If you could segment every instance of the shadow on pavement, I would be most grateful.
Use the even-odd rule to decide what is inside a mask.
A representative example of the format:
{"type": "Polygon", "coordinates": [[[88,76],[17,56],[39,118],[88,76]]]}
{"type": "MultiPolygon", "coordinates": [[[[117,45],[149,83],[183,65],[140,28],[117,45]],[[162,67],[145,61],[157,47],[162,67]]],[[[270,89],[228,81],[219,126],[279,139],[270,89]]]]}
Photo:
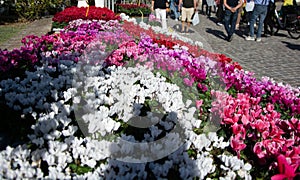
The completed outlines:
{"type": "Polygon", "coordinates": [[[225,40],[227,36],[224,32],[219,30],[208,28],[207,27],[206,32],[215,36],[221,39],[224,39],[225,40]]]}
{"type": "MultiPolygon", "coordinates": [[[[181,32],[181,25],[180,24],[176,24],[171,28],[174,30],[178,33],[180,34],[181,32]]],[[[195,33],[195,31],[194,31],[190,29],[189,28],[188,32],[185,32],[185,34],[188,34],[186,35],[193,33],[195,33]]],[[[192,24],[191,27],[192,29],[192,24]]]]}
{"type": "Polygon", "coordinates": [[[286,48],[287,47],[293,50],[300,50],[300,45],[299,44],[295,44],[288,42],[284,41],[280,41],[284,44],[286,44],[286,48]]]}

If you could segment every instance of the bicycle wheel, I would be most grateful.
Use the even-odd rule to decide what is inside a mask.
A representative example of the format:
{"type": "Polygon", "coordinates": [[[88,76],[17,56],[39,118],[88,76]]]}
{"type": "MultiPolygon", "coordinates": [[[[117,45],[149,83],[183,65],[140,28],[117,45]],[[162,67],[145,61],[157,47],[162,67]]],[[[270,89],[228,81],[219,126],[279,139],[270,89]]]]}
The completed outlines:
{"type": "Polygon", "coordinates": [[[288,33],[291,37],[291,38],[295,39],[299,39],[300,37],[300,21],[299,19],[294,23],[292,24],[290,28],[288,28],[288,33]]]}

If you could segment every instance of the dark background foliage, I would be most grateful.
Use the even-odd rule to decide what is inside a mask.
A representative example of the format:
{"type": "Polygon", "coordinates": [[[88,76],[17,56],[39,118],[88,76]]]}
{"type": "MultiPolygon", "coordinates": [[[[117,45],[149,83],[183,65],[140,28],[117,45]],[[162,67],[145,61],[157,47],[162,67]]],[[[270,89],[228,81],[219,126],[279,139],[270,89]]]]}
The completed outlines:
{"type": "Polygon", "coordinates": [[[0,24],[22,21],[32,21],[40,18],[44,16],[54,15],[56,13],[63,10],[64,8],[77,5],[77,0],[2,0],[2,2],[0,2],[0,24]]]}

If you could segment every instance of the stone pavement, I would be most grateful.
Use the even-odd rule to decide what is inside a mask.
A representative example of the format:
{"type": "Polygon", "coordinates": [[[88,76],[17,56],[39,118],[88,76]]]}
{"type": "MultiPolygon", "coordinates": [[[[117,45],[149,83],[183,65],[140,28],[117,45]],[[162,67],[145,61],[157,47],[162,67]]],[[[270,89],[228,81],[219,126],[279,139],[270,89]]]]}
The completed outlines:
{"type": "MultiPolygon", "coordinates": [[[[204,15],[200,15],[200,24],[191,27],[191,33],[182,35],[203,43],[205,49],[209,51],[224,54],[240,64],[244,69],[255,73],[256,77],[268,76],[279,82],[291,85],[295,87],[300,87],[300,39],[296,40],[290,38],[286,31],[282,30],[279,31],[279,35],[275,36],[263,37],[261,42],[252,41],[250,42],[244,40],[244,37],[247,32],[247,28],[241,28],[233,38],[232,42],[225,41],[225,30],[223,26],[217,26],[214,21],[214,17],[208,18],[204,15]]],[[[20,40],[27,35],[33,34],[39,36],[43,35],[51,30],[51,17],[49,18],[43,18],[28,24],[26,28],[16,36],[9,40],[1,49],[9,49],[18,48],[22,45],[20,40]]],[[[177,29],[179,28],[181,23],[168,18],[168,26],[177,29]]]]}

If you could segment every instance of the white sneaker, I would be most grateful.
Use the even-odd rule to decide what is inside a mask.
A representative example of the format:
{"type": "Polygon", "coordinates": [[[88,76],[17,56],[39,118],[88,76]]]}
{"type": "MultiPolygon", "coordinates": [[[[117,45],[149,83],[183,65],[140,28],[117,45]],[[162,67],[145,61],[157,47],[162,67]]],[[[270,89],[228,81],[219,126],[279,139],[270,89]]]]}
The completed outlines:
{"type": "Polygon", "coordinates": [[[248,36],[244,39],[247,41],[254,41],[256,39],[254,37],[248,36]]]}
{"type": "Polygon", "coordinates": [[[220,26],[224,25],[220,22],[217,22],[218,27],[219,26],[220,26]]]}
{"type": "Polygon", "coordinates": [[[175,21],[178,21],[177,17],[176,19],[175,17],[175,21]]]}
{"type": "Polygon", "coordinates": [[[257,43],[258,42],[261,42],[261,38],[256,38],[257,43]]]}

